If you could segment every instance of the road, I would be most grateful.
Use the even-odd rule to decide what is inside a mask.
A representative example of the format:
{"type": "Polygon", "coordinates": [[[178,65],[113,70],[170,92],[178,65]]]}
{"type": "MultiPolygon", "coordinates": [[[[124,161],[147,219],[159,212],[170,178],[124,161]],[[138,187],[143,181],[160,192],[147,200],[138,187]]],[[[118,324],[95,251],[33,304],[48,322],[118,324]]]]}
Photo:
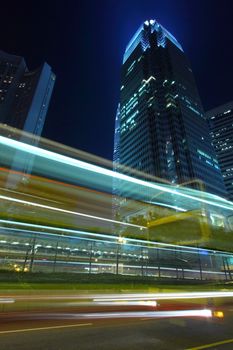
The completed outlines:
{"type": "Polygon", "coordinates": [[[0,324],[0,350],[97,350],[134,350],[151,349],[162,350],[169,349],[173,350],[180,349],[233,349],[233,311],[232,306],[228,306],[225,310],[225,315],[224,319],[182,318],[166,318],[153,320],[145,318],[135,319],[114,319],[102,320],[89,318],[85,320],[76,319],[58,320],[20,320],[15,319],[9,320],[0,324]],[[207,347],[202,346],[212,344],[218,342],[221,344],[207,347]]]}
{"type": "Polygon", "coordinates": [[[125,350],[154,349],[158,350],[171,349],[233,349],[233,307],[232,292],[218,291],[208,291],[206,292],[192,292],[148,293],[76,294],[51,293],[41,294],[21,294],[3,295],[0,299],[1,306],[0,315],[0,350],[75,350],[103,350],[108,349],[125,350]]]}

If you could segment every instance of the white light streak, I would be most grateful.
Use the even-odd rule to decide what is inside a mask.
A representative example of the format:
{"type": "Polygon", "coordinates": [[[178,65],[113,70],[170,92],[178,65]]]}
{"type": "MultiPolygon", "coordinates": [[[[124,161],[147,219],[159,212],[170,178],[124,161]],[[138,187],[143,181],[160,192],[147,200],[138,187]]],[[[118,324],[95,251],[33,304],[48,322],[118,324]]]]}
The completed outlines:
{"type": "Polygon", "coordinates": [[[114,294],[110,296],[112,297],[106,297],[105,295],[101,295],[95,298],[94,301],[107,301],[132,300],[143,300],[147,299],[152,300],[168,300],[189,299],[214,298],[218,298],[233,297],[233,292],[179,292],[175,293],[144,293],[122,294],[114,294]]]}
{"type": "Polygon", "coordinates": [[[12,201],[23,204],[32,205],[30,206],[38,207],[55,211],[66,213],[79,216],[88,218],[92,219],[96,219],[102,221],[104,221],[114,223],[121,225],[139,228],[144,229],[146,229],[146,227],[133,224],[129,223],[126,223],[114,220],[96,216],[86,214],[78,212],[76,212],[60,208],[50,206],[33,202],[22,200],[17,198],[0,195],[0,199],[6,200],[11,202],[12,201]]]}
{"type": "MultiPolygon", "coordinates": [[[[76,239],[82,239],[91,240],[89,239],[80,237],[72,236],[71,234],[79,234],[94,237],[106,239],[105,243],[112,243],[114,244],[119,243],[119,236],[109,235],[102,234],[77,230],[41,225],[27,223],[0,219],[0,223],[13,225],[16,226],[23,226],[32,228],[45,229],[52,231],[65,232],[71,235],[70,236],[66,235],[67,239],[68,237],[76,239]],[[113,240],[113,242],[109,242],[109,240],[113,240]]],[[[198,248],[189,246],[177,245],[173,244],[165,243],[151,241],[149,242],[150,248],[157,248],[163,250],[171,250],[175,247],[180,249],[181,247],[183,252],[193,253],[202,252],[202,250],[202,248],[198,248]]],[[[134,246],[147,247],[145,240],[136,239],[130,238],[126,238],[126,244],[129,245],[134,246]]],[[[206,249],[204,248],[203,250],[211,254],[220,254],[226,256],[232,257],[232,254],[214,249],[215,250],[206,249]]],[[[43,235],[49,235],[60,236],[55,233],[54,234],[36,231],[26,231],[24,232],[37,233],[43,235]]],[[[4,227],[4,229],[12,229],[10,228],[4,227]]],[[[7,241],[0,241],[0,242],[5,243],[7,241]]],[[[13,230],[21,230],[13,228],[13,230]]]]}
{"type": "Polygon", "coordinates": [[[0,298],[0,304],[10,304],[15,302],[16,301],[12,298],[0,298]]]}
{"type": "Polygon", "coordinates": [[[76,314],[77,319],[78,318],[91,318],[91,319],[95,318],[99,319],[108,318],[140,318],[144,317],[151,318],[163,318],[184,317],[204,317],[208,318],[213,316],[211,310],[207,309],[200,309],[198,310],[187,310],[165,311],[150,311],[144,312],[146,311],[138,312],[120,312],[116,313],[110,312],[103,313],[105,312],[99,313],[90,313],[76,314]]]}
{"type": "MultiPolygon", "coordinates": [[[[178,196],[194,200],[195,201],[205,203],[214,206],[226,209],[233,211],[233,207],[229,201],[223,200],[227,205],[220,204],[215,201],[212,201],[190,195],[177,191],[177,189],[173,189],[171,185],[170,189],[165,186],[147,182],[139,179],[134,178],[124,174],[115,172],[111,170],[107,169],[82,161],[75,159],[53,152],[37,147],[4,137],[5,136],[0,136],[0,143],[8,146],[22,151],[28,153],[54,161],[72,166],[110,177],[115,178],[139,185],[144,187],[166,192],[174,194],[178,196]]],[[[214,195],[213,198],[223,201],[221,197],[214,195]]]]}
{"type": "Polygon", "coordinates": [[[214,291],[212,292],[183,292],[161,293],[130,293],[108,294],[87,294],[63,295],[15,295],[13,300],[23,300],[27,299],[34,300],[51,300],[56,299],[60,300],[65,299],[76,300],[85,300],[93,302],[99,302],[132,301],[155,301],[159,300],[188,299],[219,298],[224,298],[233,297],[233,292],[222,292],[214,291]]]}

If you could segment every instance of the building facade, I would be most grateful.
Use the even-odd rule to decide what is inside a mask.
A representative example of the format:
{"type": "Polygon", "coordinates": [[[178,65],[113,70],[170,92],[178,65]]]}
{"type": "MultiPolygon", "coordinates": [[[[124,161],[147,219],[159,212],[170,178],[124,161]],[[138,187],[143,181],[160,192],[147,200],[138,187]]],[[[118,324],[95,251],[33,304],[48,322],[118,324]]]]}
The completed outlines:
{"type": "Polygon", "coordinates": [[[215,149],[216,154],[222,173],[226,189],[230,200],[233,201],[233,101],[225,104],[211,110],[206,113],[206,117],[208,121],[210,129],[210,134],[212,139],[212,143],[215,149]]]}
{"type": "Polygon", "coordinates": [[[50,66],[46,63],[34,71],[29,71],[23,57],[8,54],[0,50],[0,123],[6,124],[13,127],[26,131],[39,136],[41,135],[50,101],[55,81],[55,75],[52,71],[50,66]]]}
{"type": "MultiPolygon", "coordinates": [[[[199,189],[197,178],[203,182],[207,191],[222,196],[226,195],[221,173],[211,141],[206,120],[190,64],[181,46],[171,33],[154,20],[150,20],[143,23],[129,43],[124,54],[121,72],[120,107],[117,117],[114,151],[114,160],[125,166],[146,174],[167,180],[176,185],[192,181],[190,185],[199,189]]],[[[126,172],[131,173],[128,168],[126,172]]]]}

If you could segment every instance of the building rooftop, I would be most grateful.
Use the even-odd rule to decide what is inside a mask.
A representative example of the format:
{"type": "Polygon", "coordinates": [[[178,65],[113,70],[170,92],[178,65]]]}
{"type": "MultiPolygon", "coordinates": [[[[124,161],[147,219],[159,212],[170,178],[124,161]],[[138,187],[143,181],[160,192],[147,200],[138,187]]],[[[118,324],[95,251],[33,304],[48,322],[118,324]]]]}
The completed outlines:
{"type": "Polygon", "coordinates": [[[133,51],[138,45],[140,43],[143,50],[144,51],[150,46],[147,33],[153,33],[155,30],[158,34],[159,33],[157,41],[157,45],[160,46],[165,47],[166,45],[166,40],[168,39],[182,51],[183,51],[182,47],[175,37],[154,19],[150,19],[152,20],[147,20],[142,24],[141,25],[132,38],[128,44],[125,51],[123,59],[123,64],[126,61],[133,51]]]}

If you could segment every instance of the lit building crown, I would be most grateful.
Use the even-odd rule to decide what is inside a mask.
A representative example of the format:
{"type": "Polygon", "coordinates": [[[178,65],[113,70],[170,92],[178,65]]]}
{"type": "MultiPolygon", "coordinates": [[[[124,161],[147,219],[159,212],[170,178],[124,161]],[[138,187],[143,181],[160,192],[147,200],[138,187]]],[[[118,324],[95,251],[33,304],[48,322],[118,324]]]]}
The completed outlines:
{"type": "Polygon", "coordinates": [[[150,45],[148,35],[148,33],[153,33],[155,30],[158,34],[157,41],[157,45],[162,47],[166,47],[166,40],[168,39],[182,51],[183,51],[182,47],[180,44],[173,35],[162,26],[155,20],[150,19],[152,20],[146,20],[139,28],[136,32],[135,34],[128,44],[125,51],[123,58],[123,63],[126,61],[133,51],[138,45],[140,42],[142,50],[145,51],[150,45]]]}

